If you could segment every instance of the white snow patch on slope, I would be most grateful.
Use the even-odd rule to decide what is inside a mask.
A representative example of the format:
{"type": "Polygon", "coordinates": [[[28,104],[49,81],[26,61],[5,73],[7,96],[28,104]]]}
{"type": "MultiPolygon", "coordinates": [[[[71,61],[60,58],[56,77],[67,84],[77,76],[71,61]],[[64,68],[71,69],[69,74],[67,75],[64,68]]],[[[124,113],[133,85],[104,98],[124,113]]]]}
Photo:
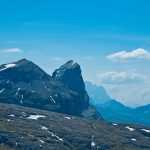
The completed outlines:
{"type": "Polygon", "coordinates": [[[48,130],[48,128],[44,126],[41,126],[41,129],[44,130],[48,130]]]}
{"type": "Polygon", "coordinates": [[[96,145],[94,141],[91,143],[91,147],[94,147],[96,145]]]}
{"type": "Polygon", "coordinates": [[[3,88],[4,89],[0,90],[0,93],[3,93],[5,89],[3,88]]]}
{"type": "Polygon", "coordinates": [[[62,142],[63,140],[63,139],[59,137],[52,132],[48,131],[51,135],[51,136],[56,138],[57,139],[62,142]]]}
{"type": "Polygon", "coordinates": [[[15,93],[16,97],[18,94],[21,89],[22,88],[18,88],[16,94],[15,93]]]}
{"type": "Polygon", "coordinates": [[[70,117],[65,116],[63,117],[69,120],[72,118],[70,117]]]}
{"type": "Polygon", "coordinates": [[[47,116],[39,115],[29,115],[31,116],[27,117],[27,119],[38,120],[38,118],[45,118],[47,116]]]}
{"type": "Polygon", "coordinates": [[[0,70],[1,71],[5,70],[9,68],[15,67],[17,65],[13,63],[11,64],[7,64],[6,63],[5,68],[1,69],[0,70]]]}
{"type": "Polygon", "coordinates": [[[136,130],[128,126],[125,127],[130,131],[133,131],[136,130]]]}
{"type": "Polygon", "coordinates": [[[92,135],[92,138],[91,147],[95,147],[95,145],[96,145],[94,141],[94,137],[92,135]]]}
{"type": "Polygon", "coordinates": [[[117,126],[117,124],[116,123],[112,123],[113,126],[117,126]]]}
{"type": "Polygon", "coordinates": [[[14,114],[12,114],[8,116],[12,117],[16,117],[15,116],[14,114]]]}
{"type": "Polygon", "coordinates": [[[134,138],[130,139],[133,141],[138,141],[134,138]]]}
{"type": "Polygon", "coordinates": [[[39,143],[40,142],[44,144],[45,142],[43,140],[39,139],[39,143]]]}
{"type": "Polygon", "coordinates": [[[56,102],[51,95],[50,97],[54,104],[55,102],[56,104],[56,102]]]}
{"type": "Polygon", "coordinates": [[[144,129],[140,129],[145,132],[150,133],[150,130],[144,129]]]}

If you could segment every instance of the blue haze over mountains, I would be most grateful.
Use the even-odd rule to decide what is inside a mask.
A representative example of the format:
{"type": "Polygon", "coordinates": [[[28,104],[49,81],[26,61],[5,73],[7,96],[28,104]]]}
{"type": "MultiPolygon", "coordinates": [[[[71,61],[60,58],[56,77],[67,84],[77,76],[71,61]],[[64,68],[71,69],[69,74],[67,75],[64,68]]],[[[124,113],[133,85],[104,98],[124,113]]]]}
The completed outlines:
{"type": "Polygon", "coordinates": [[[85,81],[86,89],[87,90],[90,97],[90,101],[97,109],[101,114],[104,119],[111,122],[121,122],[139,124],[146,125],[150,126],[150,104],[148,105],[142,106],[135,108],[131,108],[121,103],[116,100],[112,99],[107,93],[107,92],[104,87],[100,86],[97,86],[87,81],[85,81]]]}

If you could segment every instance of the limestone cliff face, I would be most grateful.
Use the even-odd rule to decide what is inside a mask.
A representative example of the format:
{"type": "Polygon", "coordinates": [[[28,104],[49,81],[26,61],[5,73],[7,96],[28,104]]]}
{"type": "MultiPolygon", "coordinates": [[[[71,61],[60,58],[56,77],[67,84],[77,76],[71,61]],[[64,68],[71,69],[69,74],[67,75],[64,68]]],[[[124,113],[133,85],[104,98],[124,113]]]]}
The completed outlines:
{"type": "Polygon", "coordinates": [[[79,96],[79,105],[80,103],[79,107],[80,111],[86,110],[88,108],[89,104],[89,97],[85,89],[85,86],[82,75],[80,65],[71,60],[69,61],[63,65],[61,66],[53,72],[52,77],[61,82],[66,86],[77,93],[79,96]]]}

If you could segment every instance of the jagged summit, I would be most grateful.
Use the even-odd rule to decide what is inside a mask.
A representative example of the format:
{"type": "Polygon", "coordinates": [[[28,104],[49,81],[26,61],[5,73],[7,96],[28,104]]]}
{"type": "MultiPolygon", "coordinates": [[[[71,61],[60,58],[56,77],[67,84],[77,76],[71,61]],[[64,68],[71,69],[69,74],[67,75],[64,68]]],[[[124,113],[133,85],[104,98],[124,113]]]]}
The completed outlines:
{"type": "Polygon", "coordinates": [[[72,60],[67,61],[64,65],[61,66],[53,72],[52,76],[58,79],[63,76],[66,72],[66,71],[71,70],[77,68],[77,69],[81,75],[81,72],[80,65],[72,60]]]}
{"type": "Polygon", "coordinates": [[[89,98],[87,92],[85,90],[85,86],[82,76],[81,69],[79,64],[74,62],[75,61],[71,60],[69,61],[63,65],[61,66],[53,72],[52,77],[61,82],[66,86],[70,88],[72,90],[78,93],[79,93],[80,97],[81,109],[87,109],[89,105],[89,98]]]}
{"type": "Polygon", "coordinates": [[[75,85],[72,86],[72,83],[69,82],[71,82],[75,79],[76,79],[76,83],[81,82],[82,82],[82,87],[83,85],[82,89],[86,87],[85,86],[83,82],[83,78],[82,78],[80,65],[72,60],[69,60],[69,61],[65,63],[65,64],[61,66],[53,72],[52,77],[54,77],[56,79],[61,81],[72,89],[75,90],[79,90],[79,87],[75,87],[75,85]]]}
{"type": "Polygon", "coordinates": [[[73,60],[70,60],[68,61],[63,65],[59,67],[63,69],[68,68],[73,68],[78,66],[80,65],[73,60]]]}

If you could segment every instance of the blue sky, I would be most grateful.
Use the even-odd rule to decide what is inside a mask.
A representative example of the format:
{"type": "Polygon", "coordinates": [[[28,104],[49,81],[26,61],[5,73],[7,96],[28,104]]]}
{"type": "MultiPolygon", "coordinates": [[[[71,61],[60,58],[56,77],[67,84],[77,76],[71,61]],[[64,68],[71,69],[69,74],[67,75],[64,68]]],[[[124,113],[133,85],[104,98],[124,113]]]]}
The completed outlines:
{"type": "Polygon", "coordinates": [[[25,57],[35,62],[49,73],[51,73],[54,69],[68,60],[73,59],[81,64],[85,81],[86,80],[90,80],[96,84],[105,86],[110,96],[128,105],[133,106],[142,105],[150,103],[150,82],[148,78],[150,73],[149,69],[150,63],[149,55],[150,49],[150,1],[148,0],[100,0],[58,0],[54,1],[48,0],[12,0],[0,1],[0,64],[18,60],[25,57]],[[119,51],[120,53],[116,55],[119,51]]]}

